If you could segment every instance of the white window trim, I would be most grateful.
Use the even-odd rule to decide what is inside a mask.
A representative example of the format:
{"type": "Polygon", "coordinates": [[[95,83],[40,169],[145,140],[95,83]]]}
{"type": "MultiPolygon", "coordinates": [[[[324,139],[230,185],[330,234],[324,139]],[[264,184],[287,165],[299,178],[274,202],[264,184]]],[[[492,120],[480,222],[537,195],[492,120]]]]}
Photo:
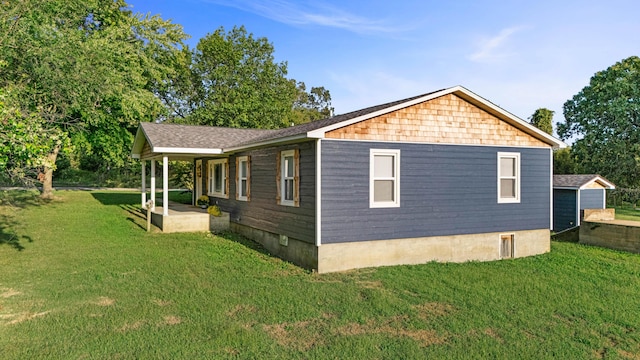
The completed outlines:
{"type": "Polygon", "coordinates": [[[498,152],[497,155],[497,203],[520,203],[521,185],[521,170],[520,153],[510,152],[498,152]],[[515,159],[516,163],[516,173],[514,177],[501,176],[500,171],[500,160],[503,158],[511,158],[515,159]],[[510,179],[515,179],[515,198],[505,198],[501,197],[501,178],[510,179]]]}
{"type": "Polygon", "coordinates": [[[287,150],[285,151],[281,151],[280,162],[280,172],[281,170],[280,179],[280,205],[291,206],[295,206],[295,194],[294,199],[290,200],[285,200],[286,186],[286,174],[285,157],[289,157],[289,156],[293,158],[293,176],[288,179],[293,180],[294,192],[296,187],[295,180],[296,166],[298,165],[295,161],[295,150],[287,150]]]}
{"type": "Polygon", "coordinates": [[[369,165],[370,171],[370,208],[385,208],[400,207],[400,150],[378,149],[370,149],[370,160],[369,165]],[[390,155],[394,157],[394,172],[395,176],[392,178],[380,178],[376,179],[374,175],[374,159],[376,155],[384,155],[388,156],[390,155]],[[394,180],[394,201],[378,202],[374,202],[374,180],[394,180]]]}
{"type": "Polygon", "coordinates": [[[227,198],[226,189],[226,182],[228,181],[227,170],[226,172],[227,167],[228,159],[225,158],[223,159],[208,160],[208,195],[223,198],[227,198]],[[223,182],[221,188],[221,192],[214,192],[215,184],[214,169],[217,164],[222,164],[222,172],[223,182]]]}
{"type": "Polygon", "coordinates": [[[243,196],[241,193],[241,185],[243,179],[247,182],[247,187],[245,191],[248,192],[249,186],[249,178],[247,173],[243,174],[241,172],[241,165],[242,161],[247,163],[246,168],[247,172],[251,170],[248,167],[248,156],[241,156],[243,157],[238,157],[238,167],[236,170],[238,174],[238,178],[236,186],[238,195],[237,200],[246,201],[248,200],[246,192],[243,196]]]}

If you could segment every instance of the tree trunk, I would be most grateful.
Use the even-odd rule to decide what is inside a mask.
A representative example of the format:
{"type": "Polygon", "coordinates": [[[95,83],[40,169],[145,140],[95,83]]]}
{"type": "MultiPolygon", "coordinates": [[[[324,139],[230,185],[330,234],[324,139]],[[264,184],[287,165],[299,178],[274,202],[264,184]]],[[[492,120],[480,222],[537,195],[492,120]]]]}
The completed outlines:
{"type": "Polygon", "coordinates": [[[44,166],[44,172],[41,178],[42,187],[41,198],[45,199],[49,199],[53,198],[53,193],[52,178],[54,170],[54,166],[61,146],[55,146],[51,153],[47,155],[47,163],[52,165],[50,166],[44,166]]]}

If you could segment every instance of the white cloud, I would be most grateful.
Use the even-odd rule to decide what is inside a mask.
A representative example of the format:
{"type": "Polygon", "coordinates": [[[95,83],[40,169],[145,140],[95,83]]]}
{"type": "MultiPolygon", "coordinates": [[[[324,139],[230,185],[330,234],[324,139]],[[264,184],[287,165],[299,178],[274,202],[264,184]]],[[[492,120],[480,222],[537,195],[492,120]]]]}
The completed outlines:
{"type": "Polygon", "coordinates": [[[363,34],[366,33],[394,33],[399,31],[399,27],[390,25],[380,21],[376,21],[352,14],[320,2],[316,2],[303,4],[287,0],[259,0],[255,1],[247,0],[204,0],[204,1],[224,6],[237,8],[237,9],[248,12],[279,22],[291,25],[313,25],[343,29],[351,32],[363,34]]]}
{"type": "Polygon", "coordinates": [[[524,29],[521,25],[517,27],[512,27],[501,30],[500,33],[493,37],[481,39],[477,44],[478,50],[469,56],[470,60],[478,62],[493,62],[507,57],[513,55],[505,50],[505,45],[514,34],[524,29]]]}

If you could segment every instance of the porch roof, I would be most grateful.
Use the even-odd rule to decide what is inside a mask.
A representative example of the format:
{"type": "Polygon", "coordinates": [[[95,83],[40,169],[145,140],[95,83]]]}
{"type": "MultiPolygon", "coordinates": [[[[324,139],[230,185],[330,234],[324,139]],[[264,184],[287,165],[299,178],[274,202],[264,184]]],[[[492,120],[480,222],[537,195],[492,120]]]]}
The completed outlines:
{"type": "Polygon", "coordinates": [[[165,155],[169,156],[175,159],[190,159],[197,156],[222,154],[224,149],[270,133],[276,130],[246,129],[241,129],[221,127],[149,123],[141,123],[136,134],[132,150],[132,158],[149,159],[165,155]]]}

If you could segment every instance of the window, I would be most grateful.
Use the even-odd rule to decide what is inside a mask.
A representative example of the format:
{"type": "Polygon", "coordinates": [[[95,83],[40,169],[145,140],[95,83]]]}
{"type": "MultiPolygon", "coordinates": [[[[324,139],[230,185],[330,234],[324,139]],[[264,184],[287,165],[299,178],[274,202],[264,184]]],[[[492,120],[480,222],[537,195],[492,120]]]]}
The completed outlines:
{"type": "Polygon", "coordinates": [[[296,148],[295,150],[281,151],[279,157],[277,173],[277,180],[278,188],[277,199],[280,205],[299,206],[299,152],[296,148]]]}
{"type": "Polygon", "coordinates": [[[498,203],[520,203],[520,153],[499,153],[498,155],[498,203]]]}
{"type": "Polygon", "coordinates": [[[500,258],[503,259],[509,259],[514,257],[514,234],[509,234],[507,235],[500,235],[500,258]]]}
{"type": "Polygon", "coordinates": [[[227,180],[228,176],[228,159],[218,159],[216,160],[208,160],[208,194],[213,196],[228,198],[228,184],[227,180]]]}
{"type": "Polygon", "coordinates": [[[238,200],[249,201],[250,195],[250,165],[248,156],[236,157],[236,197],[238,200]]]}
{"type": "Polygon", "coordinates": [[[399,166],[400,160],[400,150],[388,150],[370,149],[370,207],[400,207],[400,201],[399,196],[400,194],[399,184],[400,176],[399,166]]]}

